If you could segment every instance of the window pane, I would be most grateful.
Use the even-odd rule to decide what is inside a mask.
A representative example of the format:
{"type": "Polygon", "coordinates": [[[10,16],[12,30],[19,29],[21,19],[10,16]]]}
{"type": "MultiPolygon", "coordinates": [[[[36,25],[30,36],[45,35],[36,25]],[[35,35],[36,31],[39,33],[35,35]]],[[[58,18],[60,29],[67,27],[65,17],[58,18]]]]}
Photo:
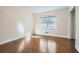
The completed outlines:
{"type": "Polygon", "coordinates": [[[57,29],[57,21],[56,16],[46,16],[48,17],[44,17],[40,18],[42,19],[41,23],[41,27],[39,28],[46,30],[44,29],[48,29],[47,28],[51,30],[56,29],[57,29]]]}

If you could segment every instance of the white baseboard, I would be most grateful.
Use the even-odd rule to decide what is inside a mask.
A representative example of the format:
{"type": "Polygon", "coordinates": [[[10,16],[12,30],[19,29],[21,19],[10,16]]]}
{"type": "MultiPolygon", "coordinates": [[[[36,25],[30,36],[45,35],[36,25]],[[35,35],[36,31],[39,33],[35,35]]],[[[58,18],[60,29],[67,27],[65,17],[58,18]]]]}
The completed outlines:
{"type": "Polygon", "coordinates": [[[67,36],[62,36],[58,35],[46,34],[39,34],[37,35],[42,35],[53,36],[57,37],[66,38],[71,39],[67,36]]]}
{"type": "Polygon", "coordinates": [[[26,36],[24,35],[22,36],[21,36],[14,38],[10,39],[0,42],[0,45],[2,45],[9,42],[16,40],[18,40],[18,39],[26,36]]]}
{"type": "Polygon", "coordinates": [[[76,44],[75,47],[76,49],[79,53],[79,48],[76,44]]]}
{"type": "Polygon", "coordinates": [[[64,38],[68,38],[69,37],[57,35],[49,35],[47,36],[52,36],[64,38]]]}

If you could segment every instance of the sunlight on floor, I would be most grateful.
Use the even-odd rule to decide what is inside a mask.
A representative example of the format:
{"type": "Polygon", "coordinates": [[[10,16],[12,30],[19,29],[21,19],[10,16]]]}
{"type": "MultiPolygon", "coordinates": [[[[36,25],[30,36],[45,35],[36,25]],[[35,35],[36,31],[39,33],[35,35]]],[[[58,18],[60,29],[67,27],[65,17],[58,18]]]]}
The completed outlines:
{"type": "MultiPolygon", "coordinates": [[[[47,52],[53,53],[56,52],[56,42],[54,41],[42,39],[40,39],[40,52],[44,52],[42,53],[47,52]]],[[[25,47],[26,44],[27,48],[30,44],[29,44],[31,41],[31,35],[32,34],[28,33],[25,39],[23,39],[19,46],[18,51],[18,52],[22,52],[25,47]]],[[[39,37],[41,36],[37,36],[35,38],[39,37]]]]}
{"type": "Polygon", "coordinates": [[[56,52],[56,42],[50,40],[46,41],[43,39],[41,39],[40,42],[40,51],[42,52],[48,52],[52,53],[56,52]],[[49,51],[47,51],[47,50],[48,50],[49,51]]]}
{"type": "Polygon", "coordinates": [[[55,51],[56,53],[56,42],[49,40],[48,43],[48,52],[54,53],[55,51]]]}
{"type": "Polygon", "coordinates": [[[28,33],[25,39],[25,42],[28,43],[31,41],[31,33],[28,33]]]}
{"type": "Polygon", "coordinates": [[[31,34],[29,32],[28,34],[24,40],[20,43],[18,50],[18,52],[22,52],[25,46],[25,45],[29,45],[29,44],[31,40],[31,34]]]}
{"type": "Polygon", "coordinates": [[[23,40],[19,46],[17,53],[18,52],[22,52],[24,48],[25,40],[23,40]]]}
{"type": "Polygon", "coordinates": [[[47,46],[47,42],[43,39],[41,39],[40,42],[40,51],[42,52],[46,52],[47,46]]]}

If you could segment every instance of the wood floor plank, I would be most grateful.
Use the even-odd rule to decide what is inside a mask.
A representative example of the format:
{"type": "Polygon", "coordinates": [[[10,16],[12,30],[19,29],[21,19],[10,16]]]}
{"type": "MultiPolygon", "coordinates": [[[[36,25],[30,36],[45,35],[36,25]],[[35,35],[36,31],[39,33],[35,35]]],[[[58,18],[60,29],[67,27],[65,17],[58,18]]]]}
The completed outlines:
{"type": "Polygon", "coordinates": [[[0,46],[0,53],[75,53],[76,52],[75,47],[75,40],[68,39],[64,38],[61,38],[49,36],[37,36],[35,35],[30,38],[25,38],[27,37],[19,39],[5,44],[1,45],[0,46]]]}

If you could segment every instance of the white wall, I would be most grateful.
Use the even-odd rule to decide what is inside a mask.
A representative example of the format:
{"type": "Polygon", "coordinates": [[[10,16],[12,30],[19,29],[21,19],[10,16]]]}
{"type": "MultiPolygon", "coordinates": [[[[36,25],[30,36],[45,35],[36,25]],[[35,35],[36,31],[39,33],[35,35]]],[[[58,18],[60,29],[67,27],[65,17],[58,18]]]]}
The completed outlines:
{"type": "Polygon", "coordinates": [[[75,39],[75,35],[77,35],[75,34],[75,13],[72,13],[73,10],[76,8],[74,6],[72,6],[69,8],[69,17],[68,17],[68,36],[69,36],[69,39],[75,39]],[[72,25],[74,25],[74,27],[72,25]],[[74,28],[74,30],[73,29],[74,28]],[[74,17],[73,17],[74,16],[74,17]],[[73,19],[72,18],[73,18],[73,19]],[[73,24],[74,23],[74,24],[73,24]],[[73,27],[73,28],[72,27],[73,27]]]}
{"type": "Polygon", "coordinates": [[[8,40],[13,39],[26,35],[26,31],[31,32],[31,27],[32,29],[31,25],[32,27],[32,13],[29,7],[0,7],[0,42],[3,42],[8,40]]]}
{"type": "Polygon", "coordinates": [[[75,46],[79,53],[79,7],[76,7],[76,35],[75,46]]]}
{"type": "Polygon", "coordinates": [[[71,38],[74,39],[75,39],[75,9],[73,9],[71,13],[71,38]]]}
{"type": "MultiPolygon", "coordinates": [[[[46,12],[42,13],[34,14],[34,23],[35,21],[34,26],[35,30],[34,28],[35,31],[33,32],[40,34],[40,27],[39,29],[40,23],[40,17],[47,16],[56,16],[57,18],[57,30],[55,30],[49,31],[49,34],[47,35],[57,36],[58,37],[62,37],[69,38],[68,31],[69,30],[68,27],[69,26],[68,23],[69,18],[68,20],[69,14],[69,9],[67,9],[69,8],[61,9],[53,11],[46,12]]],[[[42,33],[41,31],[41,34],[45,34],[44,30],[42,33]]]]}

